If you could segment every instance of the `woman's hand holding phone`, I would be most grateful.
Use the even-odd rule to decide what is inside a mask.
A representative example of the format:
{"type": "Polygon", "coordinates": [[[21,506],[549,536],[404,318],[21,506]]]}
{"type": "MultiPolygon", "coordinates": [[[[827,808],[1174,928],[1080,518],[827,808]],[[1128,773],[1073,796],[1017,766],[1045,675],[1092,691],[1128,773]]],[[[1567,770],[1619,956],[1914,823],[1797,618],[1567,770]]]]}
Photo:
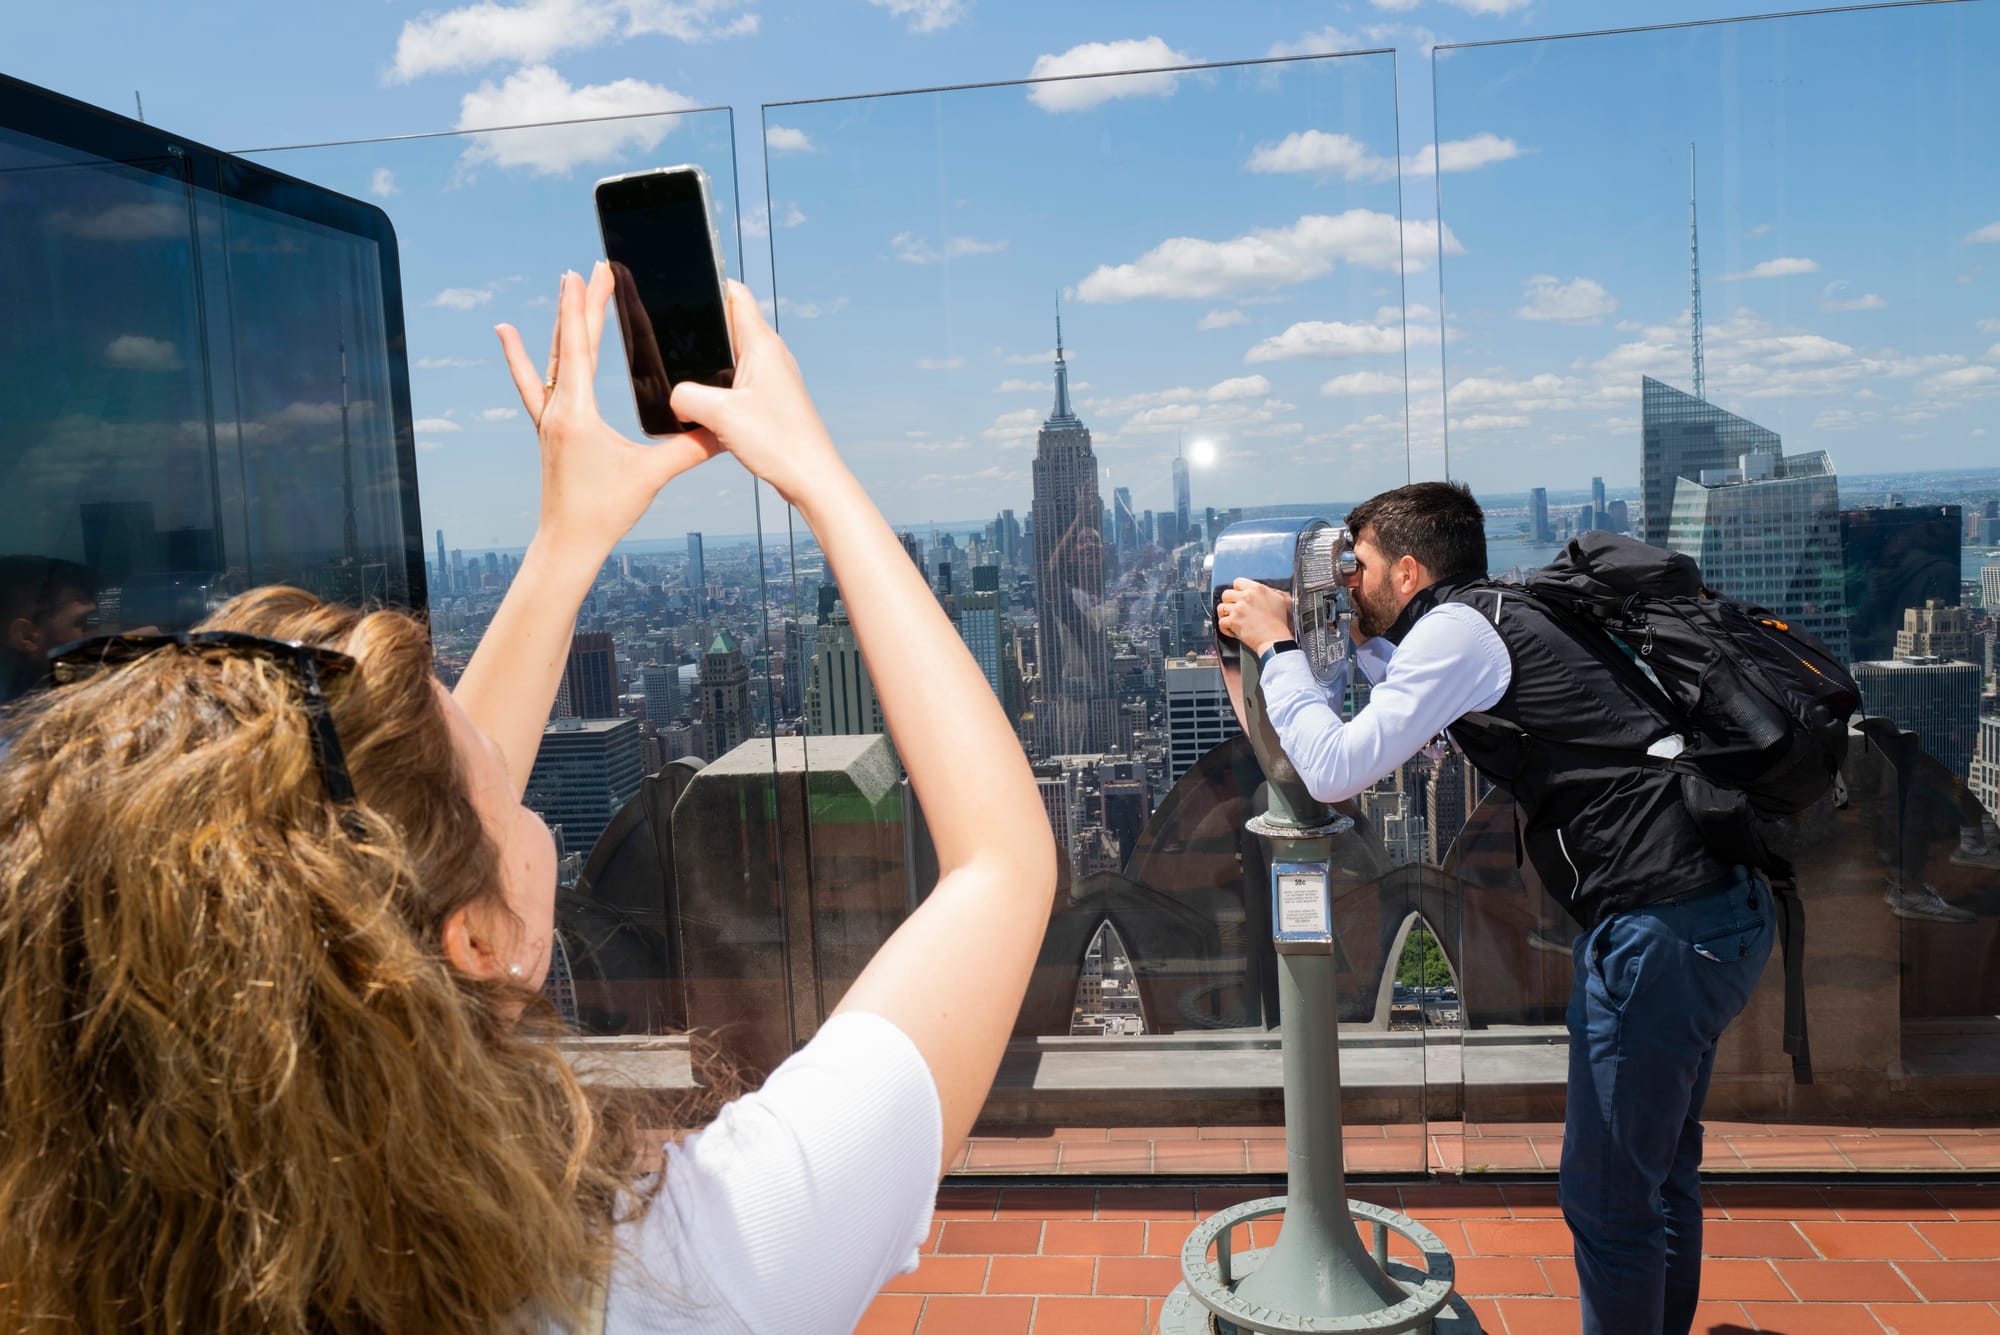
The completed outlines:
{"type": "Polygon", "coordinates": [[[718,453],[716,440],[704,432],[674,436],[650,445],[638,445],[610,427],[600,416],[594,384],[606,306],[614,288],[608,264],[595,265],[588,284],[574,272],[564,275],[546,377],[536,372],[516,329],[506,323],[495,327],[526,413],[536,425],[541,449],[541,501],[538,533],[564,547],[599,552],[598,561],[633,527],[666,482],[718,453]]]}
{"type": "Polygon", "coordinates": [[[733,280],[728,283],[729,316],[738,360],[733,385],[725,389],[685,380],[673,388],[671,403],[675,416],[703,427],[689,435],[724,448],[810,518],[814,492],[845,473],[845,467],[812,403],[794,358],[780,336],[769,326],[748,287],[733,280]]]}

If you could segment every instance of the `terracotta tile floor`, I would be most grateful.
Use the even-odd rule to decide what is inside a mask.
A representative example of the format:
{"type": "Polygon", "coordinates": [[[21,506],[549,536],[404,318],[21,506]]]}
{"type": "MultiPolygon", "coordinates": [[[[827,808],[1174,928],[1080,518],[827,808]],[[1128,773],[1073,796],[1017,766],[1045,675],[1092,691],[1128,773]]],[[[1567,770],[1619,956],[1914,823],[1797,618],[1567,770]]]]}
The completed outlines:
{"type": "MultiPolygon", "coordinates": [[[[1695,1326],[1698,1335],[1848,1335],[2000,1335],[2000,1184],[1783,1186],[1718,1183],[1709,1188],[1703,1301],[1695,1326]]],[[[1178,1277],[1177,1251],[1197,1219],[1270,1190],[1254,1183],[1225,1186],[945,1186],[919,1269],[891,1283],[857,1328],[861,1335],[1148,1335],[1178,1277]]],[[[1403,1210],[1436,1232],[1456,1257],[1458,1287],[1489,1335],[1559,1335],[1579,1329],[1570,1241],[1550,1185],[1496,1185],[1446,1179],[1408,1187],[1357,1185],[1352,1194],[1403,1210]]],[[[1260,1222],[1239,1244],[1268,1245],[1276,1224],[1260,1222]]]]}
{"type": "MultiPolygon", "coordinates": [[[[1045,1127],[973,1138],[958,1162],[957,1170],[986,1174],[1187,1174],[1210,1176],[1227,1173],[1281,1174],[1286,1170],[1282,1126],[1207,1127],[1184,1125],[1148,1127],[1045,1127]]],[[[1705,1173],[1726,1173],[1989,1172],[2000,1168],[2000,1128],[1936,1124],[1772,1125],[1711,1120],[1707,1125],[1705,1173]]],[[[1561,1123],[1466,1123],[1352,1125],[1345,1128],[1346,1165],[1349,1172],[1398,1174],[1556,1171],[1563,1137],[1561,1123]]]]}

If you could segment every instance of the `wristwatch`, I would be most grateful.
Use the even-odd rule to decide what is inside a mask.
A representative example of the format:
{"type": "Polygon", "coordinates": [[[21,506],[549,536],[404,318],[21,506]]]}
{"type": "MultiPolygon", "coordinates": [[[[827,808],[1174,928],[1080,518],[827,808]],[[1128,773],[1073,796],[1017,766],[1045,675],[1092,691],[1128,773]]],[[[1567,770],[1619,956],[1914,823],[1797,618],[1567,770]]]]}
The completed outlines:
{"type": "Polygon", "coordinates": [[[1267,667],[1272,658],[1278,653],[1288,651],[1300,651],[1302,646],[1294,639],[1289,638],[1272,643],[1259,657],[1260,670],[1267,667]]]}

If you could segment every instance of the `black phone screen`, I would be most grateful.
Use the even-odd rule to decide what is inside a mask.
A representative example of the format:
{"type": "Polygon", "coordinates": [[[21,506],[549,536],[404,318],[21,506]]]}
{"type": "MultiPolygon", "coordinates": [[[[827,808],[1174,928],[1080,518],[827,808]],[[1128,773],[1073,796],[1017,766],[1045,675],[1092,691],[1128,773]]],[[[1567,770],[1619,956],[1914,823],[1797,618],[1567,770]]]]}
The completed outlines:
{"type": "Polygon", "coordinates": [[[641,428],[649,435],[668,435],[693,426],[677,419],[668,404],[672,387],[684,379],[722,387],[732,383],[734,363],[704,193],[694,172],[666,171],[602,183],[597,187],[596,200],[608,260],[613,270],[618,318],[632,379],[641,428]]]}

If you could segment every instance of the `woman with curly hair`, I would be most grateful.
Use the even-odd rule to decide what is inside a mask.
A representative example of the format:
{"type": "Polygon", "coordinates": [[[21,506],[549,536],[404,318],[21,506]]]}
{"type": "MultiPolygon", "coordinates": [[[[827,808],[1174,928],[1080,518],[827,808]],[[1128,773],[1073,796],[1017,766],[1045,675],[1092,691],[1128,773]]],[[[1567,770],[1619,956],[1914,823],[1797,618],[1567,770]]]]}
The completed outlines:
{"type": "Polygon", "coordinates": [[[914,1266],[940,1174],[958,1153],[991,1083],[1045,925],[1056,876],[1052,843],[1027,764],[980,670],[824,432],[787,350],[739,284],[729,302],[740,366],[733,388],[677,387],[673,411],[705,429],[647,447],[622,439],[599,417],[592,386],[610,276],[601,265],[588,282],[565,275],[548,377],[536,373],[511,327],[498,331],[542,448],[541,519],[520,571],[455,693],[436,684],[424,626],[400,611],[357,612],[281,587],[241,595],[186,635],[106,638],[57,655],[56,685],[9,716],[0,796],[0,1331],[682,1331],[847,1332],[885,1280],[914,1266]],[[892,738],[923,804],[943,870],[938,885],[881,949],[816,1036],[762,1085],[662,1151],[630,1106],[581,1081],[546,1033],[520,1021],[550,964],[556,879],[550,831],[521,801],[579,605],[610,551],[672,477],[724,450],[775,487],[810,523],[843,587],[892,738]],[[955,959],[953,986],[937,986],[936,959],[955,959]]]}

